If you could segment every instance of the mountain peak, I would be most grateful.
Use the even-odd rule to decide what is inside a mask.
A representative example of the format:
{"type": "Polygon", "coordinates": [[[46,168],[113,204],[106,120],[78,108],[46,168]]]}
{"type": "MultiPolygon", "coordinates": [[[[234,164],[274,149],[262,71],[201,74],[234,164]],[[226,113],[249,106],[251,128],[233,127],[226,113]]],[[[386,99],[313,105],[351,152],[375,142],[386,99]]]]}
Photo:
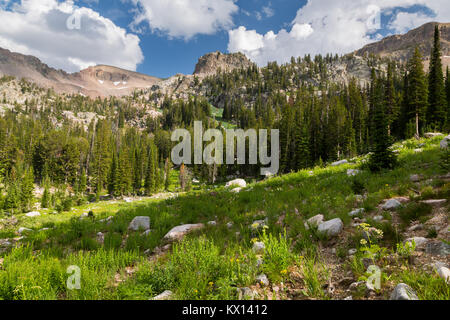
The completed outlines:
{"type": "Polygon", "coordinates": [[[253,65],[253,64],[244,54],[240,53],[236,53],[226,54],[225,54],[218,51],[204,55],[200,58],[195,68],[194,75],[209,75],[217,73],[220,70],[225,72],[229,72],[235,69],[242,68],[247,68],[253,65]]]}

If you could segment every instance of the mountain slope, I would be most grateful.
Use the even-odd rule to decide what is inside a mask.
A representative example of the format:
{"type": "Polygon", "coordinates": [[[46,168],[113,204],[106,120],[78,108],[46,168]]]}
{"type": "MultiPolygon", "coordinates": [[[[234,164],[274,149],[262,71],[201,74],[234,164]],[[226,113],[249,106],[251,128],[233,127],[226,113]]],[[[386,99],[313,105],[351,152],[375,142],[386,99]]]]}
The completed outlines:
{"type": "Polygon", "coordinates": [[[52,88],[58,93],[78,93],[93,97],[102,96],[118,96],[129,95],[136,89],[145,89],[160,81],[160,79],[142,74],[110,66],[99,66],[91,67],[76,73],[70,74],[62,70],[56,70],[43,63],[36,57],[24,55],[0,48],[0,75],[9,75],[18,78],[25,78],[45,88],[52,88]]]}
{"type": "Polygon", "coordinates": [[[361,56],[372,54],[397,60],[404,62],[408,60],[412,55],[415,47],[418,45],[425,62],[425,67],[428,68],[429,62],[429,56],[432,48],[434,31],[436,25],[439,25],[441,36],[441,46],[444,68],[450,64],[450,23],[440,23],[432,22],[422,25],[421,27],[414,29],[403,35],[395,35],[387,37],[378,42],[372,43],[355,52],[356,55],[361,56]]]}

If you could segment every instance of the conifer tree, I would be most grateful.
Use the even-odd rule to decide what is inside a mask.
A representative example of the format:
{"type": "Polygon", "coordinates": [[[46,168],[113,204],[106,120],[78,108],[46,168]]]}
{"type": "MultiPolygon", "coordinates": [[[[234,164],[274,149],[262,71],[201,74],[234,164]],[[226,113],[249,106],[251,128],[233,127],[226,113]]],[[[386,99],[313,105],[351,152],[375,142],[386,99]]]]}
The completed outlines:
{"type": "Polygon", "coordinates": [[[425,76],[423,69],[422,57],[417,46],[414,53],[414,54],[409,63],[408,70],[408,90],[406,94],[408,98],[408,103],[407,116],[408,122],[414,121],[415,133],[416,138],[420,137],[420,132],[424,124],[427,107],[428,93],[425,76]]]}
{"type": "Polygon", "coordinates": [[[383,96],[382,89],[383,89],[379,80],[375,78],[371,92],[372,96],[371,98],[374,108],[373,131],[373,138],[372,153],[369,162],[369,167],[371,171],[376,172],[385,169],[392,169],[396,163],[396,156],[390,148],[392,144],[388,132],[388,120],[383,103],[383,96]]]}
{"type": "Polygon", "coordinates": [[[430,64],[430,68],[428,80],[429,95],[428,96],[427,122],[427,126],[434,130],[439,130],[443,128],[446,116],[446,105],[447,107],[442,63],[441,58],[441,50],[439,26],[435,26],[434,44],[431,55],[430,64]]]}

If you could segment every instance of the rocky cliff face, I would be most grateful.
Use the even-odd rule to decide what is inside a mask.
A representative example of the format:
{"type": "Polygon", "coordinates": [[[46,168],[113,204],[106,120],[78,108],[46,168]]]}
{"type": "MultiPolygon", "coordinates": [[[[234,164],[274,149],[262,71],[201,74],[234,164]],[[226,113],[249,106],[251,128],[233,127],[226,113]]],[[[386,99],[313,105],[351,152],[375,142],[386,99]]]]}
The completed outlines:
{"type": "Polygon", "coordinates": [[[383,57],[388,57],[396,60],[405,62],[411,57],[416,46],[418,46],[424,59],[425,67],[428,69],[430,53],[433,45],[433,41],[435,26],[438,25],[441,33],[441,45],[444,68],[450,64],[450,23],[441,23],[431,22],[433,23],[428,23],[403,35],[396,35],[384,38],[383,40],[370,44],[355,52],[356,55],[362,56],[372,54],[383,57]]]}
{"type": "Polygon", "coordinates": [[[254,65],[243,53],[224,54],[220,52],[215,52],[204,55],[200,58],[195,68],[194,75],[211,75],[216,73],[220,70],[223,72],[230,72],[237,68],[246,68],[250,67],[254,65]]]}

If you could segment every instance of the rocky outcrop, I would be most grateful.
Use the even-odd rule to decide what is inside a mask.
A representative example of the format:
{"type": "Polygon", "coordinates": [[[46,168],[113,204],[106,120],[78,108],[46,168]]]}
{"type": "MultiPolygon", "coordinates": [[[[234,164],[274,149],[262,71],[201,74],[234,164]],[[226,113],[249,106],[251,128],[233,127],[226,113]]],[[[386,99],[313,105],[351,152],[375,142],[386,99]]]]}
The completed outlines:
{"type": "Polygon", "coordinates": [[[220,52],[215,52],[204,55],[200,58],[195,68],[194,75],[211,75],[216,74],[219,70],[223,72],[230,72],[236,69],[248,68],[254,65],[244,54],[240,53],[224,54],[220,52]]]}
{"type": "Polygon", "coordinates": [[[419,300],[419,299],[413,289],[411,288],[407,285],[403,283],[399,283],[395,288],[390,297],[390,300],[419,300]]]}

